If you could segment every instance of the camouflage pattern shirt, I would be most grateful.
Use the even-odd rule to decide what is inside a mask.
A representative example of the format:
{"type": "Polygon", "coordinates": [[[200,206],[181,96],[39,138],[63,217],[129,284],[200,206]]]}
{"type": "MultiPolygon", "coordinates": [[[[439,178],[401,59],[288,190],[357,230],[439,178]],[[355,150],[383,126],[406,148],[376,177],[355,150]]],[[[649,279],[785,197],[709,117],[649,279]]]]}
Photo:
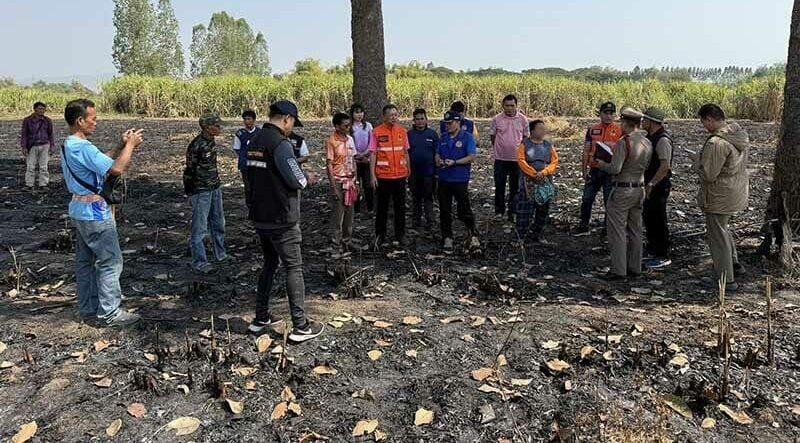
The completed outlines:
{"type": "Polygon", "coordinates": [[[188,145],[186,156],[186,165],[183,175],[183,180],[185,191],[189,196],[199,192],[215,190],[220,187],[220,182],[217,164],[217,151],[214,139],[209,139],[200,134],[188,145]]]}

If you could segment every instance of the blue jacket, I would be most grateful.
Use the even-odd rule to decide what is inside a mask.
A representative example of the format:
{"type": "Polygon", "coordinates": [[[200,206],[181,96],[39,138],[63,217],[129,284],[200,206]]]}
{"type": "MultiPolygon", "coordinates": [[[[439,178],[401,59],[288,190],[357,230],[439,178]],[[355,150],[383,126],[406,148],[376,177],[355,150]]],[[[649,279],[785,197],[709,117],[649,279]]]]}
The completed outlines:
{"type": "MultiPolygon", "coordinates": [[[[444,133],[439,142],[437,152],[443,161],[447,159],[457,160],[477,153],[476,146],[474,138],[472,134],[463,130],[459,130],[455,137],[451,137],[448,133],[444,133]]],[[[471,174],[471,164],[440,167],[438,175],[439,181],[446,182],[469,182],[471,174]]]]}
{"type": "Polygon", "coordinates": [[[423,130],[418,130],[412,127],[407,133],[410,148],[409,153],[411,164],[411,174],[417,176],[423,176],[428,177],[435,175],[435,155],[439,140],[439,136],[431,129],[427,127],[423,130]]]}
{"type": "Polygon", "coordinates": [[[238,169],[241,171],[247,171],[247,148],[250,140],[259,132],[261,128],[255,127],[252,132],[248,132],[245,128],[241,128],[237,131],[235,135],[239,142],[240,149],[237,151],[238,155],[238,169]]]}

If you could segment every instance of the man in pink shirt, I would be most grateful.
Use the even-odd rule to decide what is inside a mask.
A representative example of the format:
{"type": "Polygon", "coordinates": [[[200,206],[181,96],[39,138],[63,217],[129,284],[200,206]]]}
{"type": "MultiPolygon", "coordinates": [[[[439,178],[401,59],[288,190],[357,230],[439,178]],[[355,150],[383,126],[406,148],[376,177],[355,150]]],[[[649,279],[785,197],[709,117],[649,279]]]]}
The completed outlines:
{"type": "Polygon", "coordinates": [[[512,93],[502,99],[503,112],[495,116],[491,121],[490,136],[493,148],[494,164],[495,204],[495,213],[497,218],[502,218],[506,209],[505,189],[507,181],[509,185],[508,204],[508,220],[514,222],[514,200],[518,190],[519,170],[517,162],[517,148],[524,138],[529,136],[528,120],[526,116],[517,110],[517,99],[512,93]]]}

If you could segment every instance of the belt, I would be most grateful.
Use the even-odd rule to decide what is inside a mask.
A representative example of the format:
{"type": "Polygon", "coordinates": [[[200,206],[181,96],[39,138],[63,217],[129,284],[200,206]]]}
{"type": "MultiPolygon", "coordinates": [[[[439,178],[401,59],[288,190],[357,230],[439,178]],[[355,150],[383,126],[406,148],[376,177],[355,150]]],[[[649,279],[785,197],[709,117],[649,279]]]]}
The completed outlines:
{"type": "Polygon", "coordinates": [[[613,182],[612,185],[613,187],[628,188],[636,188],[645,187],[645,183],[637,183],[617,182],[613,182]]]}
{"type": "Polygon", "coordinates": [[[85,202],[91,203],[92,202],[103,201],[104,199],[100,196],[96,194],[84,195],[73,194],[72,197],[72,201],[85,202]]]}

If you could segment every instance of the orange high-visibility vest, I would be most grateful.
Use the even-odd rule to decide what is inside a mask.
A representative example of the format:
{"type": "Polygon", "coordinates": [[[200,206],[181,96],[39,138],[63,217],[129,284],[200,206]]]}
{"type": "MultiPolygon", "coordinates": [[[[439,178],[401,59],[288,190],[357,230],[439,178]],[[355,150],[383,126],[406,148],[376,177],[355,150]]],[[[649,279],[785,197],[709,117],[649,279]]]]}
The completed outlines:
{"type": "Polygon", "coordinates": [[[407,132],[405,128],[398,124],[390,126],[387,124],[383,123],[373,129],[373,135],[377,141],[375,169],[376,178],[390,179],[406,178],[409,174],[409,166],[406,162],[405,155],[405,147],[407,144],[407,132]]]}
{"type": "Polygon", "coordinates": [[[589,153],[589,166],[592,168],[596,168],[599,166],[594,157],[596,146],[595,142],[602,142],[613,148],[615,147],[616,143],[622,136],[622,130],[619,124],[613,122],[606,126],[606,125],[599,123],[589,128],[589,135],[592,141],[589,153]]]}

